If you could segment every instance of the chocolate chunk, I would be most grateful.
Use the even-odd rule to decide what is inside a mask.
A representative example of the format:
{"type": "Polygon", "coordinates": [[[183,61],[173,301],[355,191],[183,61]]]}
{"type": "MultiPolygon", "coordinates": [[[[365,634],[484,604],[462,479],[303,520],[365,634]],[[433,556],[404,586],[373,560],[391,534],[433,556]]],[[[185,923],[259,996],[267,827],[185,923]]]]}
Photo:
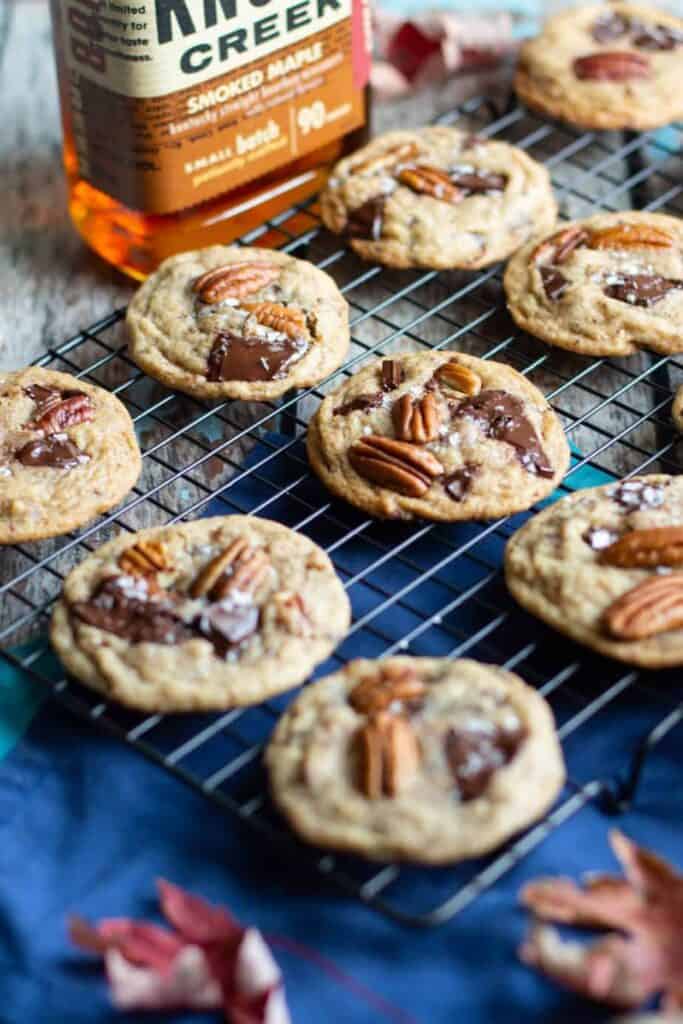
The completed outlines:
{"type": "Polygon", "coordinates": [[[25,394],[35,402],[40,403],[58,398],[61,395],[59,389],[38,384],[31,384],[23,389],[25,394]]]}
{"type": "Polygon", "coordinates": [[[582,538],[593,550],[598,551],[604,550],[618,539],[619,533],[608,528],[604,527],[591,526],[582,534],[582,538]]]}
{"type": "Polygon", "coordinates": [[[591,33],[594,40],[599,43],[607,43],[622,37],[631,29],[631,21],[628,17],[614,13],[602,15],[594,24],[591,33]]]}
{"type": "Polygon", "coordinates": [[[90,456],[77,447],[64,433],[55,433],[45,438],[29,442],[15,453],[15,458],[25,466],[31,467],[71,469],[90,460],[90,456]]]}
{"type": "Polygon", "coordinates": [[[181,643],[192,638],[196,634],[173,611],[168,601],[157,595],[151,594],[145,579],[120,576],[107,578],[102,582],[88,601],[76,602],[71,608],[72,613],[83,622],[126,639],[132,644],[147,642],[169,645],[181,643]]]}
{"type": "Polygon", "coordinates": [[[351,237],[377,241],[381,238],[382,232],[384,211],[386,196],[378,196],[372,198],[353,210],[349,211],[346,228],[347,234],[351,237]]]}
{"type": "Polygon", "coordinates": [[[495,772],[510,762],[519,749],[526,736],[523,728],[507,731],[483,720],[480,727],[470,727],[466,729],[451,728],[446,735],[444,744],[446,756],[452,776],[457,786],[463,801],[469,801],[482,795],[488,787],[495,772]]]}
{"type": "Polygon", "coordinates": [[[350,400],[334,409],[334,415],[346,415],[354,411],[363,411],[375,408],[381,405],[384,397],[383,392],[379,392],[369,395],[362,395],[350,400]]]}
{"type": "Polygon", "coordinates": [[[404,373],[402,365],[398,360],[386,359],[382,363],[381,371],[382,383],[382,387],[385,392],[393,390],[401,384],[404,378],[404,373]]]}
{"type": "Polygon", "coordinates": [[[492,389],[485,389],[478,394],[463,401],[454,412],[455,417],[470,417],[478,423],[486,437],[511,444],[514,448],[519,461],[527,472],[544,477],[553,477],[554,471],[542,448],[532,425],[524,413],[524,404],[521,399],[505,391],[492,389]]]}
{"type": "Polygon", "coordinates": [[[210,606],[193,619],[193,625],[199,633],[211,642],[218,656],[223,658],[231,650],[256,632],[260,623],[260,609],[249,602],[241,602],[225,600],[210,606]]]}
{"type": "Polygon", "coordinates": [[[619,274],[619,279],[604,289],[604,293],[607,297],[636,306],[649,307],[660,301],[673,290],[683,290],[683,281],[665,278],[654,274],[619,274]]]}
{"type": "Polygon", "coordinates": [[[276,338],[244,337],[228,332],[221,332],[216,336],[208,359],[206,377],[208,381],[225,381],[229,380],[252,381],[266,381],[280,379],[286,375],[291,365],[303,357],[309,346],[308,340],[301,337],[291,338],[285,335],[276,338]]]}
{"type": "Polygon", "coordinates": [[[456,501],[461,501],[470,490],[472,482],[479,470],[479,466],[472,463],[466,463],[465,465],[456,470],[451,474],[444,478],[443,484],[445,489],[451,498],[456,501]]]}
{"type": "Polygon", "coordinates": [[[614,486],[608,493],[611,498],[623,507],[631,511],[660,507],[665,499],[665,484],[653,484],[640,480],[625,480],[614,486]]]}
{"type": "Polygon", "coordinates": [[[449,174],[453,184],[461,188],[470,194],[493,191],[503,191],[507,183],[507,176],[483,170],[472,172],[461,172],[456,169],[449,174]]]}
{"type": "Polygon", "coordinates": [[[548,298],[552,301],[556,301],[560,299],[568,287],[569,282],[559,269],[551,265],[541,265],[539,269],[545,293],[548,298]]]}
{"type": "Polygon", "coordinates": [[[632,39],[633,45],[638,48],[653,51],[671,51],[683,43],[683,33],[671,27],[660,24],[652,26],[641,25],[632,39]]]}

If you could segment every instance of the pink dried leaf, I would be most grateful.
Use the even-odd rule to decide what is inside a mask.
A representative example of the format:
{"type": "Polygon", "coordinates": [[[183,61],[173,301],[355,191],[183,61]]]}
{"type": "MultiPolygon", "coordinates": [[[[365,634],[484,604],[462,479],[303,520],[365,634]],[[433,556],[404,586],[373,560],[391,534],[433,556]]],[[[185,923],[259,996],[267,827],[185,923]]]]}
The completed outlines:
{"type": "Polygon", "coordinates": [[[69,919],[69,934],[73,942],[81,948],[102,955],[111,949],[117,949],[130,963],[154,968],[161,971],[167,970],[174,959],[185,944],[182,939],[167,930],[152,923],[134,921],[126,918],[106,919],[94,926],[78,916],[69,919]]]}
{"type": "Polygon", "coordinates": [[[215,907],[206,901],[185,891],[179,887],[163,879],[158,879],[157,885],[161,907],[166,918],[187,941],[202,945],[215,942],[230,942],[236,945],[242,937],[244,930],[237,920],[223,908],[215,907]]]}
{"type": "Polygon", "coordinates": [[[544,879],[526,886],[521,895],[523,903],[539,917],[555,922],[611,928],[625,934],[611,933],[596,942],[586,945],[563,941],[555,929],[536,924],[520,953],[522,958],[558,982],[593,999],[624,1008],[634,1008],[655,994],[663,994],[664,1008],[678,1007],[683,988],[683,877],[661,858],[637,846],[620,833],[614,832],[609,836],[615,853],[625,870],[626,878],[599,876],[589,880],[583,890],[567,879],[544,879]]]}
{"type": "Polygon", "coordinates": [[[592,999],[620,1009],[636,1009],[656,990],[657,966],[650,952],[639,944],[616,935],[588,944],[563,940],[555,928],[537,924],[520,950],[520,957],[526,963],[535,967],[562,986],[592,999]]]}
{"type": "Polygon", "coordinates": [[[211,975],[206,958],[198,946],[186,945],[176,956],[165,973],[152,968],[137,966],[130,963],[118,949],[112,948],[106,954],[105,961],[112,1001],[117,1008],[123,1010],[171,1010],[184,1009],[195,1010],[218,1009],[222,1006],[222,995],[220,986],[211,975]]]}

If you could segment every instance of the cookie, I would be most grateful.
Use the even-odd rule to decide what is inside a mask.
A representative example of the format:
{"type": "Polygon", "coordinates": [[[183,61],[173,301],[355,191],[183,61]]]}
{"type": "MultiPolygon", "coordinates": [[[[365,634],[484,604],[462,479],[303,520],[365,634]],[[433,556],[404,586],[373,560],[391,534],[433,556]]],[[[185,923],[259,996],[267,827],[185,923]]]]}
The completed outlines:
{"type": "Polygon", "coordinates": [[[327,555],[309,539],[275,522],[250,516],[228,516],[194,521],[122,535],[97,550],[69,574],[51,622],[51,642],[65,666],[78,679],[108,697],[146,711],[204,711],[257,703],[301,683],[318,662],[328,656],[349,628],[351,606],[327,555]]]}
{"type": "Polygon", "coordinates": [[[526,509],[552,492],[567,469],[570,454],[560,422],[538,389],[510,366],[449,351],[433,351],[414,355],[397,355],[368,364],[323,401],[308,428],[308,457],[316,473],[333,493],[376,517],[449,521],[490,519],[526,509]]]}
{"type": "Polygon", "coordinates": [[[513,535],[506,548],[505,571],[509,591],[527,610],[560,631],[599,652],[628,663],[652,669],[683,665],[683,478],[664,475],[648,475],[574,493],[538,513],[513,535]]]}
{"type": "Polygon", "coordinates": [[[683,93],[680,87],[680,75],[683,58],[683,20],[658,9],[617,2],[604,6],[572,7],[550,19],[539,36],[524,44],[521,49],[515,83],[517,94],[524,103],[540,112],[586,128],[644,130],[660,126],[683,117],[683,93]]]}
{"type": "Polygon", "coordinates": [[[510,260],[503,279],[509,311],[520,327],[548,343],[586,356],[627,356],[644,347],[666,355],[683,351],[683,220],[658,214],[631,211],[598,215],[561,226],[560,230],[525,246],[510,260]]]}
{"type": "Polygon", "coordinates": [[[0,372],[0,544],[11,544],[61,535],[81,526],[116,505],[132,489],[141,471],[141,458],[131,418],[122,403],[113,395],[94,385],[66,374],[37,367],[32,367],[15,372],[0,372]]]}
{"type": "Polygon", "coordinates": [[[274,399],[291,389],[316,385],[342,363],[349,346],[348,306],[332,279],[317,267],[282,252],[256,248],[216,246],[171,257],[141,286],[128,307],[129,353],[140,368],[164,384],[197,397],[211,399],[234,398],[248,401],[274,399]]]}
{"type": "Polygon", "coordinates": [[[676,391],[672,405],[671,414],[674,425],[679,432],[683,434],[683,384],[676,391]]]}
{"type": "Polygon", "coordinates": [[[554,801],[564,782],[563,759],[549,706],[539,694],[510,672],[470,660],[397,657],[378,661],[358,660],[306,688],[280,719],[265,754],[273,799],[297,833],[314,844],[360,853],[371,859],[399,859],[438,865],[484,854],[543,815],[554,801]]]}
{"type": "Polygon", "coordinates": [[[548,171],[520,149],[505,143],[476,137],[453,127],[434,126],[415,131],[387,132],[336,165],[321,197],[321,215],[326,226],[335,233],[345,233],[351,246],[362,258],[398,268],[469,269],[484,267],[504,259],[534,234],[550,230],[558,214],[548,171]]]}

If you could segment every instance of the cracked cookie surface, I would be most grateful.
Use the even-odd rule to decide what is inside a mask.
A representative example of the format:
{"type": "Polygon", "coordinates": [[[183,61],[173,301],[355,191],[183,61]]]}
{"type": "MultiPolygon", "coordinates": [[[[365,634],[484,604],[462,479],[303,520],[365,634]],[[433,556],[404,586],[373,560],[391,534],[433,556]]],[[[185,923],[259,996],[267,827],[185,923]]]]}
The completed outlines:
{"type": "Polygon", "coordinates": [[[288,390],[315,385],[341,364],[349,346],[348,307],[333,280],[316,266],[279,251],[256,248],[215,246],[170,257],[140,288],[129,305],[127,316],[130,354],[142,370],[168,386],[205,399],[234,398],[248,401],[276,398],[288,390]]]}
{"type": "Polygon", "coordinates": [[[596,216],[558,226],[558,230],[523,247],[508,263],[504,278],[508,309],[519,326],[545,342],[584,355],[631,355],[643,347],[666,355],[683,351],[683,220],[653,213],[630,211],[596,216]]]}
{"type": "Polygon", "coordinates": [[[368,364],[323,401],[308,427],[307,454],[316,473],[333,493],[379,518],[428,519],[447,521],[488,519],[526,509],[553,491],[568,467],[569,451],[560,422],[538,389],[509,366],[447,350],[391,357],[368,364]]]}
{"type": "Polygon", "coordinates": [[[342,160],[334,169],[320,200],[323,221],[330,230],[347,235],[351,247],[363,258],[399,268],[420,267],[438,269],[484,267],[506,258],[533,235],[551,228],[558,212],[547,170],[521,150],[506,143],[476,137],[460,129],[434,125],[417,131],[395,131],[380,136],[351,156],[342,160]]]}
{"type": "Polygon", "coordinates": [[[141,458],[131,418],[120,400],[103,389],[70,375],[37,367],[31,367],[24,370],[0,373],[0,544],[10,544],[61,535],[79,527],[116,505],[132,488],[140,473],[141,458]]]}
{"type": "Polygon", "coordinates": [[[314,844],[360,853],[371,859],[400,859],[426,863],[446,863],[486,853],[540,817],[554,801],[564,781],[564,765],[551,710],[543,697],[512,673],[470,660],[398,657],[379,660],[353,660],[344,669],[306,687],[279,720],[265,754],[273,798],[296,832],[314,844]]]}
{"type": "Polygon", "coordinates": [[[508,542],[505,557],[506,582],[513,596],[524,608],[561,632],[602,653],[628,663],[651,668],[664,668],[683,664],[683,478],[660,474],[638,477],[597,488],[582,490],[558,501],[529,520],[508,542]]]}
{"type": "Polygon", "coordinates": [[[683,95],[680,88],[680,73],[683,56],[683,20],[659,9],[619,2],[607,5],[572,8],[549,19],[540,35],[522,45],[514,86],[522,101],[541,112],[587,128],[606,129],[650,129],[683,117],[683,95]]]}
{"type": "Polygon", "coordinates": [[[248,516],[229,516],[201,520],[127,534],[103,545],[69,574],[51,622],[51,642],[67,669],[88,686],[125,704],[149,711],[202,711],[257,703],[301,683],[318,662],[326,658],[345,634],[351,617],[347,595],[326,553],[306,537],[272,521],[248,516]]]}

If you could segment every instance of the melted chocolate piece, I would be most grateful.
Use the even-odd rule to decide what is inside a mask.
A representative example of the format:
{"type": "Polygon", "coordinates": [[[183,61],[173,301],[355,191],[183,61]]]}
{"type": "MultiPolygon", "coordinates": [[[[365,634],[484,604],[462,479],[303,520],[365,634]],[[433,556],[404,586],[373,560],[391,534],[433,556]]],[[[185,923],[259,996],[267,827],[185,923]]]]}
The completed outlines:
{"type": "Polygon", "coordinates": [[[147,642],[169,645],[174,645],[190,639],[196,634],[174,612],[165,600],[151,597],[145,580],[126,577],[110,577],[102,582],[88,601],[76,602],[71,609],[73,614],[87,624],[125,638],[132,644],[147,642]]]}
{"type": "Polygon", "coordinates": [[[510,444],[514,447],[518,460],[527,472],[544,477],[553,477],[554,471],[542,448],[532,425],[524,413],[524,404],[521,399],[503,390],[485,389],[477,395],[463,401],[455,411],[455,416],[460,417],[469,416],[477,422],[487,437],[510,444]]]}
{"type": "Polygon", "coordinates": [[[594,23],[591,34],[594,40],[599,43],[607,43],[622,37],[631,30],[631,20],[627,17],[614,13],[610,13],[602,16],[594,23]]]}
{"type": "Polygon", "coordinates": [[[451,773],[460,793],[461,799],[467,801],[477,798],[485,792],[495,772],[510,762],[519,749],[526,736],[524,729],[520,726],[516,731],[506,731],[491,724],[490,729],[485,728],[479,729],[474,728],[464,729],[451,728],[445,736],[445,751],[451,773]]]}
{"type": "Polygon", "coordinates": [[[71,469],[90,460],[90,456],[77,447],[64,433],[55,433],[43,439],[39,439],[28,443],[15,453],[16,459],[24,466],[31,467],[71,469]]]}
{"type": "Polygon", "coordinates": [[[395,389],[403,382],[404,376],[403,367],[399,361],[390,359],[386,359],[382,361],[381,373],[382,385],[383,391],[387,392],[395,389]]]}
{"type": "Polygon", "coordinates": [[[379,392],[369,395],[362,395],[350,400],[334,409],[334,415],[346,415],[354,411],[364,411],[375,408],[381,405],[384,397],[383,392],[379,392]]]}
{"type": "Polygon", "coordinates": [[[290,366],[304,355],[310,345],[305,338],[291,338],[285,335],[276,339],[253,337],[241,337],[229,332],[221,332],[216,336],[208,359],[206,377],[208,381],[225,381],[229,380],[250,381],[267,381],[279,379],[286,376],[290,366]]]}
{"type": "Polygon", "coordinates": [[[472,463],[467,463],[443,479],[444,488],[452,499],[456,501],[461,501],[467,494],[470,491],[472,482],[479,470],[479,466],[472,463]]]}
{"type": "Polygon", "coordinates": [[[649,307],[663,299],[670,291],[683,289],[683,281],[665,278],[655,274],[637,274],[633,275],[619,274],[620,280],[610,285],[604,289],[604,293],[607,297],[636,306],[649,307]]]}
{"type": "Polygon", "coordinates": [[[671,51],[683,43],[683,33],[673,28],[659,24],[654,26],[640,25],[632,40],[634,46],[638,48],[653,51],[671,51]]]}
{"type": "Polygon", "coordinates": [[[582,538],[594,551],[602,551],[608,547],[618,539],[620,535],[616,532],[606,527],[591,526],[583,533],[582,538]]]}
{"type": "Polygon", "coordinates": [[[491,191],[503,191],[507,183],[507,176],[483,170],[472,172],[459,172],[457,169],[449,174],[453,184],[465,190],[468,195],[491,191]]]}
{"type": "Polygon", "coordinates": [[[383,219],[386,197],[378,196],[370,199],[354,210],[349,211],[346,228],[347,234],[352,237],[376,241],[380,240],[382,233],[383,219]]]}
{"type": "Polygon", "coordinates": [[[226,600],[210,606],[194,618],[192,625],[200,634],[211,642],[217,655],[224,658],[229,651],[243,642],[256,632],[260,624],[260,609],[251,603],[237,603],[226,600]]]}
{"type": "Polygon", "coordinates": [[[631,511],[660,507],[665,499],[665,484],[653,484],[638,480],[626,480],[616,485],[608,492],[610,497],[623,507],[631,511]]]}
{"type": "Polygon", "coordinates": [[[560,299],[566,290],[569,282],[559,269],[551,265],[541,265],[539,269],[545,293],[548,298],[552,301],[556,301],[560,299]]]}

